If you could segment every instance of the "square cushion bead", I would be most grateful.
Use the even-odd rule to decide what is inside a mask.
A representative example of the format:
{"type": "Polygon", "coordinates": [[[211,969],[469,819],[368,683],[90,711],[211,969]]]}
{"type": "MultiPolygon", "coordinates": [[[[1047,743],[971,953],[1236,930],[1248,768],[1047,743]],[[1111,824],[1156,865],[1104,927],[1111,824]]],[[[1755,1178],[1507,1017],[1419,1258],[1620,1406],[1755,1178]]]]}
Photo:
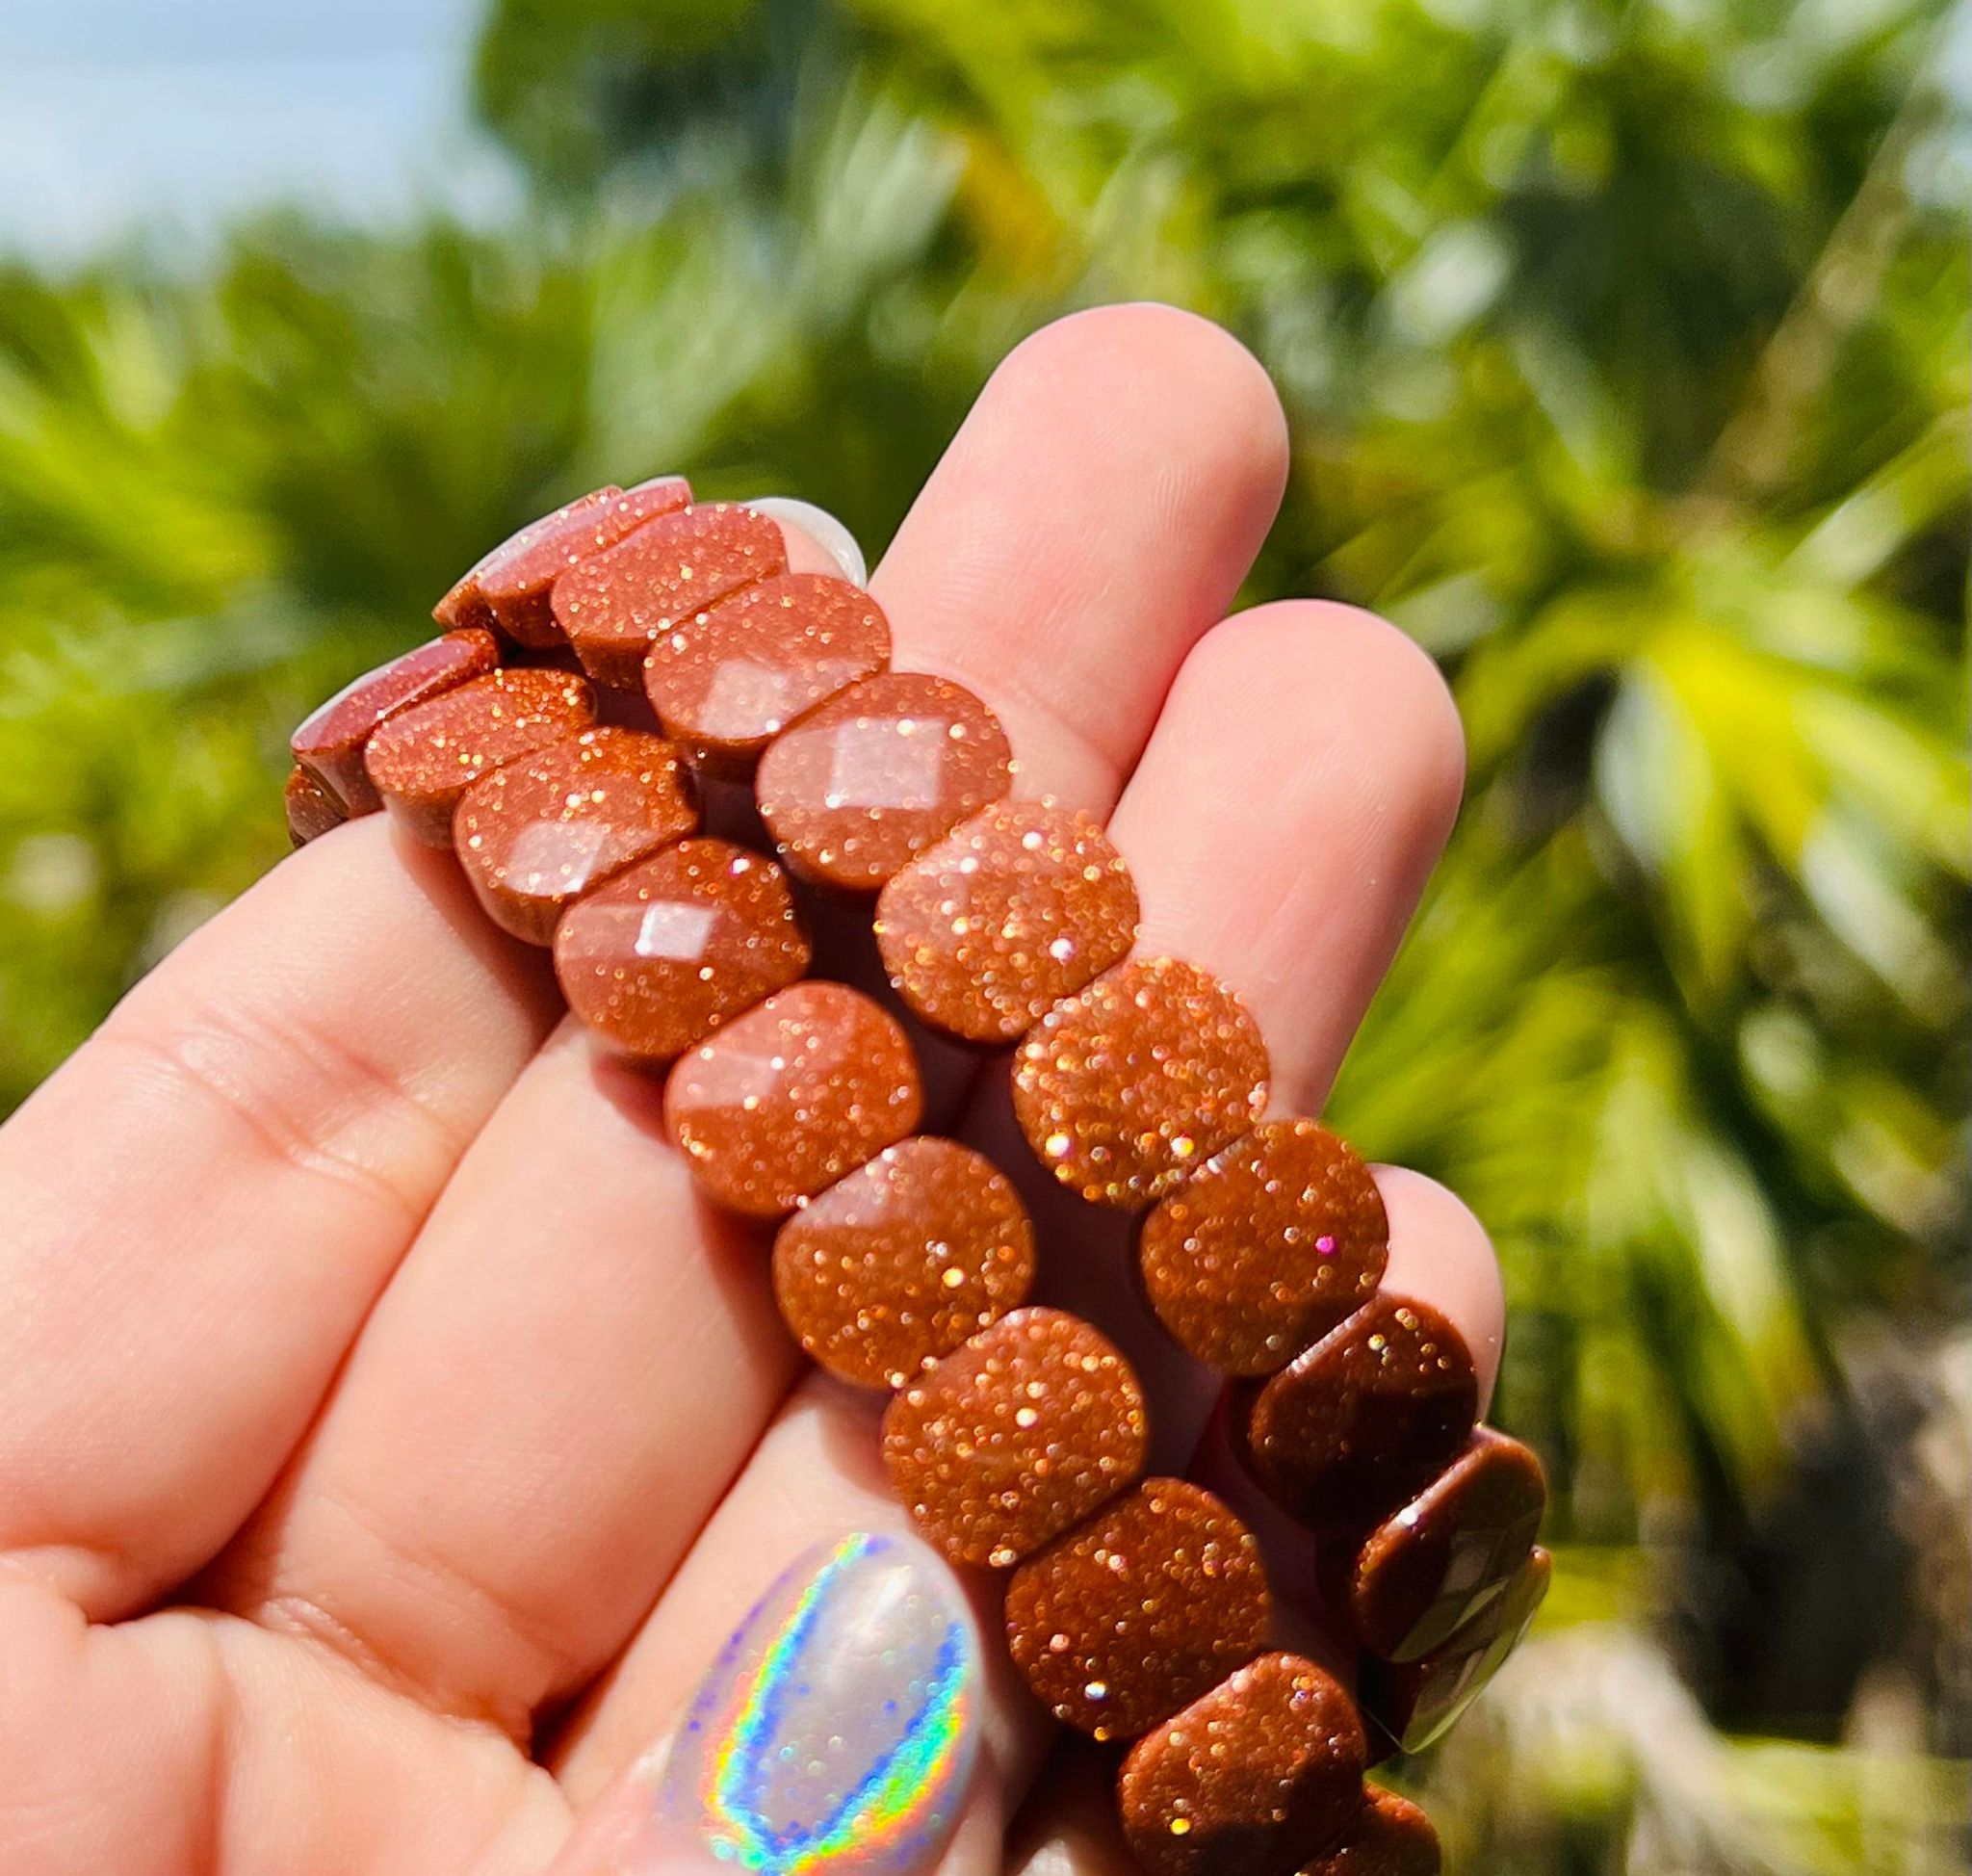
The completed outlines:
{"type": "Polygon", "coordinates": [[[1073,993],[1127,955],[1135,937],[1140,905],[1127,867],[1092,817],[1047,802],[1004,801],[974,815],[890,879],[879,898],[874,927],[885,968],[902,999],[921,1020],[963,1039],[987,1044],[1013,1042],[1033,1026],[1055,1001],[1073,993]]]}
{"type": "Polygon", "coordinates": [[[1119,1810],[1126,1840],[1149,1876],[1288,1876],[1310,1852],[1340,1837],[1360,1807],[1367,1747],[1354,1703],[1342,1686],[1316,1664],[1288,1653],[1263,1655],[1143,1736],[1127,1756],[1118,1784],[1119,1810]]]}
{"type": "Polygon", "coordinates": [[[1551,1561],[1545,1550],[1534,1549],[1500,1595],[1474,1621],[1440,1648],[1413,1662],[1388,1662],[1365,1654],[1360,1665],[1359,1682],[1364,1717],[1371,1729],[1373,1754],[1422,1752],[1442,1737],[1479,1696],[1515,1651],[1539,1611],[1551,1579],[1551,1561]]]}
{"type": "Polygon", "coordinates": [[[891,639],[885,615],[867,592],[844,580],[816,573],[788,573],[763,581],[656,638],[644,665],[644,688],[662,729],[707,772],[730,779],[746,779],[772,738],[802,714],[888,665],[891,639]]]}
{"type": "Polygon", "coordinates": [[[626,490],[611,484],[585,496],[527,526],[483,557],[441,600],[433,615],[448,624],[496,624],[519,643],[537,648],[564,642],[551,612],[550,593],[555,580],[577,561],[609,548],[643,523],[686,507],[692,499],[688,482],[669,476],[647,482],[626,490]]]}
{"type": "Polygon", "coordinates": [[[349,817],[341,802],[334,797],[314,775],[298,766],[291,770],[284,788],[284,811],[292,844],[298,848],[345,821],[349,817]]]}
{"type": "Polygon", "coordinates": [[[645,660],[655,640],[745,586],[788,571],[784,537],[773,521],[736,505],[694,506],[644,525],[613,547],[584,560],[558,578],[551,594],[554,616],[591,678],[610,689],[639,690],[645,660]]]}
{"type": "Polygon", "coordinates": [[[772,860],[719,839],[688,839],[629,869],[567,909],[555,931],[557,977],[573,1011],[593,1032],[631,1055],[668,1061],[804,974],[811,948],[784,873],[772,860]]]}
{"type": "Polygon", "coordinates": [[[584,678],[550,669],[507,668],[483,676],[392,718],[370,740],[365,769],[385,805],[414,838],[430,847],[449,847],[456,804],[473,783],[487,772],[593,726],[595,715],[593,693],[584,678]]]}
{"type": "Polygon", "coordinates": [[[1441,1647],[1482,1615],[1524,1564],[1534,1545],[1546,1500],[1544,1473],[1537,1456],[1521,1443],[1492,1428],[1480,1427],[1452,1464],[1413,1499],[1375,1526],[1356,1550],[1342,1588],[1341,1602],[1364,1647],[1394,1661],[1415,1659],[1441,1647]]]}
{"type": "Polygon", "coordinates": [[[1012,781],[1012,756],[1001,726],[977,697],[958,685],[923,674],[893,672],[867,679],[805,715],[772,743],[759,764],[755,793],[762,817],[790,869],[812,883],[846,891],[874,891],[966,818],[1005,795],[1012,781]]]}
{"type": "Polygon", "coordinates": [[[1273,1498],[1301,1522],[1315,1529],[1361,1528],[1413,1497],[1459,1452],[1473,1428],[1478,1407],[1477,1382],[1469,1353],[1452,1323],[1427,1305],[1382,1293],[1262,1384],[1247,1383],[1235,1395],[1231,1424],[1246,1464],[1273,1498]]]}
{"type": "Polygon", "coordinates": [[[1298,1876],[1440,1876],[1441,1854],[1438,1836],[1427,1815],[1414,1804],[1395,1793],[1375,1785],[1365,1785],[1361,1807],[1336,1844],[1304,1865],[1298,1876]]]}
{"type": "Polygon", "coordinates": [[[1154,957],[1125,962],[1051,1008],[1015,1053],[1012,1097],[1017,1118],[1035,1154],[1055,1178],[1086,1200],[1129,1210],[1145,1208],[1253,1126],[1265,1107],[1270,1068],[1258,1029],[1239,998],[1210,975],[1182,960],[1154,957]]]}
{"type": "Polygon", "coordinates": [[[361,676],[310,714],[289,739],[296,765],[309,772],[351,815],[376,812],[382,804],[365,768],[366,748],[376,731],[394,717],[494,670],[499,660],[496,639],[483,630],[463,630],[445,634],[361,676]]]}
{"type": "Polygon", "coordinates": [[[1138,1246],[1139,1271],[1147,1298],[1165,1328],[1194,1358],[1227,1374],[1258,1376],[1277,1369],[1374,1295],[1388,1261],[1388,1225],[1382,1199],[1365,1163],[1344,1141],[1312,1119],[1264,1122],[1212,1158],[1145,1217],[1138,1246]]]}
{"type": "Polygon", "coordinates": [[[454,818],[454,846],[488,917],[505,929],[535,945],[549,945],[562,912],[584,894],[639,859],[693,832],[699,822],[695,790],[675,747],[658,736],[605,726],[561,741],[482,776],[461,798],[454,818]]]}
{"type": "Polygon", "coordinates": [[[1261,1651],[1270,1615],[1270,1599],[1258,1543],[1240,1521],[1213,1495],[1181,1479],[1151,1478],[1107,1505],[1083,1524],[1019,1565],[1009,1581],[1004,1612],[1011,1655],[1036,1694],[1058,1719],[1100,1739],[1133,1738],[1190,1704],[1261,1651]]]}
{"type": "Polygon", "coordinates": [[[1033,1280],[1034,1243],[1030,1222],[1010,1183],[983,1156],[951,1140],[921,1135],[889,1147],[818,1195],[781,1226],[773,1251],[773,1281],[782,1316],[808,1356],[843,1380],[866,1387],[897,1388],[1023,1301],[1033,1280]]]}
{"type": "Polygon", "coordinates": [[[1058,1309],[1021,1309],[974,1336],[893,1397],[883,1424],[883,1454],[895,1490],[927,1537],[954,1563],[1002,1567],[1013,1563],[1076,1524],[1135,1480],[1143,1468],[1148,1439],[1142,1392],[1126,1358],[1091,1325],[1058,1309]]]}
{"type": "Polygon", "coordinates": [[[868,998],[841,984],[802,982],[768,998],[676,1062],[667,1081],[663,1101],[667,1125],[709,1194],[733,1211],[767,1218],[789,1212],[916,1129],[921,1109],[921,1087],[912,1049],[895,1020],[868,998]]]}

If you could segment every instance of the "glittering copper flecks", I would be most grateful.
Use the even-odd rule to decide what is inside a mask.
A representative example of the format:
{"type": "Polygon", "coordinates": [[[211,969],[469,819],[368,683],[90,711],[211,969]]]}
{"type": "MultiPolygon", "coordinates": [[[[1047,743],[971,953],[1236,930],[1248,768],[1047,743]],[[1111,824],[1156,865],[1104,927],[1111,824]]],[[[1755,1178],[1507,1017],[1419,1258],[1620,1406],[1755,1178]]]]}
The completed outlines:
{"type": "Polygon", "coordinates": [[[582,896],[649,853],[694,831],[698,819],[695,791],[674,746],[656,735],[602,726],[548,746],[482,776],[462,797],[454,817],[454,844],[468,877],[489,917],[507,931],[535,945],[549,945],[562,912],[582,896]]]}
{"type": "Polygon", "coordinates": [[[1123,963],[1051,1009],[1016,1052],[1013,1078],[1014,1111],[1036,1155],[1061,1183],[1089,1201],[1134,1211],[1155,1201],[1254,1125],[1265,1106],[1269,1072],[1267,1053],[1257,1025],[1236,995],[1208,974],[1182,960],[1155,956],[1123,963]]]}
{"type": "Polygon", "coordinates": [[[882,671],[889,662],[891,636],[883,612],[866,591],[843,579],[814,573],[788,573],[762,582],[658,636],[644,664],[644,688],[662,727],[705,771],[730,779],[745,779],[768,743],[795,718],[850,686],[882,671]]]}
{"type": "Polygon", "coordinates": [[[1389,1662],[1365,1655],[1360,1666],[1362,1710],[1374,1739],[1383,1734],[1391,1749],[1413,1754],[1427,1749],[1451,1728],[1495,1676],[1521,1640],[1544,1599],[1552,1574],[1549,1553],[1537,1547],[1496,1598],[1469,1625],[1439,1649],[1413,1662],[1389,1662]]]}
{"type": "Polygon", "coordinates": [[[485,554],[453,585],[433,608],[432,616],[438,622],[451,628],[476,628],[492,632],[499,624],[480,585],[480,574],[503,560],[524,557],[536,543],[549,539],[564,529],[580,530],[584,518],[623,492],[617,485],[610,484],[578,498],[531,522],[485,554]]]}
{"type": "Polygon", "coordinates": [[[766,1218],[789,1212],[916,1129],[921,1109],[921,1086],[913,1052],[897,1023],[868,998],[839,983],[795,983],[734,1021],[674,1064],[663,1101],[668,1128],[710,1194],[736,1212],[766,1218]]]}
{"type": "Polygon", "coordinates": [[[366,748],[376,730],[395,717],[496,668],[499,646],[489,632],[463,630],[445,634],[359,677],[311,713],[294,732],[289,745],[296,764],[312,774],[351,816],[376,812],[382,805],[365,769],[366,748]]]}
{"type": "Polygon", "coordinates": [[[1013,774],[1009,745],[998,721],[974,694],[946,680],[917,673],[888,672],[867,679],[812,711],[772,742],[759,765],[755,792],[762,816],[791,869],[813,883],[847,891],[874,891],[961,821],[1006,794],[1013,774]]]}
{"type": "Polygon", "coordinates": [[[1196,1359],[1232,1375],[1259,1375],[1277,1369],[1374,1295],[1388,1260],[1388,1224],[1382,1200],[1365,1163],[1343,1140],[1311,1119],[1266,1121],[1211,1159],[1145,1218],[1139,1244],[1139,1267],[1148,1298],[1166,1329],[1196,1359]]]}
{"type": "Polygon", "coordinates": [[[568,908],[555,930],[555,970],[572,1010],[590,1029],[629,1055],[655,1061],[674,1058],[773,992],[794,982],[809,966],[810,946],[785,874],[772,860],[722,840],[687,839],[628,870],[568,908]]]}
{"type": "Polygon", "coordinates": [[[927,1537],[953,1562],[1004,1568],[1066,1531],[1133,1481],[1142,1470],[1148,1439],[1142,1392],[1127,1360],[1093,1326],[1062,1311],[1032,1307],[1016,1312],[976,1335],[895,1396],[884,1419],[883,1452],[895,1490],[927,1537]]]}
{"type": "Polygon", "coordinates": [[[1298,1876],[1440,1876],[1441,1858],[1437,1833],[1424,1812],[1416,1805],[1383,1787],[1368,1785],[1364,1789],[1362,1804],[1338,1843],[1304,1865],[1298,1876]]]}
{"type": "Polygon", "coordinates": [[[483,774],[594,725],[594,694],[584,679],[549,669],[496,670],[391,718],[371,739],[366,757],[367,773],[385,805],[414,838],[430,847],[450,846],[454,809],[468,788],[483,774]]]}
{"type": "Polygon", "coordinates": [[[1476,1430],[1460,1456],[1420,1494],[1374,1528],[1356,1552],[1346,1590],[1347,1610],[1364,1646],[1381,1656],[1410,1661],[1439,1649],[1482,1614],[1523,1566],[1537,1536],[1546,1498],[1544,1468],[1530,1448],[1507,1435],[1483,1427],[1476,1430]]]}
{"type": "Polygon", "coordinates": [[[1128,868],[1092,817],[1047,802],[1005,801],[973,816],[891,878],[879,899],[874,926],[886,970],[905,1002],[921,1020],[967,1040],[989,1044],[1015,1041],[1054,1003],[1125,957],[1134,940],[1140,906],[1128,868]]]}
{"type": "Polygon", "coordinates": [[[1286,1653],[1262,1655],[1143,1736],[1125,1759],[1117,1788],[1125,1839],[1149,1876],[1287,1876],[1317,1846],[1339,1837],[1360,1807],[1367,1743],[1352,1699],[1336,1681],[1314,1663],[1286,1653]]]}
{"type": "Polygon", "coordinates": [[[286,821],[293,846],[298,848],[345,821],[349,817],[343,806],[314,775],[298,766],[291,770],[285,785],[283,797],[286,821]]]}
{"type": "Polygon", "coordinates": [[[1211,1494],[1183,1480],[1158,1477],[1144,1482],[1016,1568],[1007,1587],[1005,1618],[1011,1655],[1037,1695],[1060,1720],[1101,1739],[1134,1737],[1194,1701],[1259,1652],[1265,1638],[1271,1602],[1258,1543],[1232,1511],[1211,1494]]]}
{"type": "Polygon", "coordinates": [[[558,577],[551,591],[552,613],[592,679],[610,689],[638,690],[645,660],[655,640],[744,586],[788,571],[784,538],[774,522],[740,506],[717,504],[688,508],[644,524],[614,546],[586,559],[558,577]]]}
{"type": "Polygon", "coordinates": [[[896,1388],[1023,1301],[1033,1279],[1034,1248],[1032,1226],[1010,1183],[983,1156],[951,1140],[921,1135],[889,1148],[815,1198],[781,1227],[773,1252],[774,1286],[782,1316],[809,1357],[849,1383],[896,1388]]]}
{"type": "Polygon", "coordinates": [[[610,547],[645,522],[684,508],[691,500],[689,485],[681,478],[664,476],[625,490],[610,484],[528,526],[488,554],[442,600],[434,615],[452,622],[453,616],[482,608],[506,634],[523,645],[539,648],[565,642],[552,613],[550,591],[557,577],[580,561],[610,547]]]}
{"type": "Polygon", "coordinates": [[[1288,1512],[1316,1529],[1361,1526],[1413,1497],[1464,1445],[1477,1415],[1477,1384],[1469,1352],[1451,1322],[1430,1306],[1384,1293],[1347,1319],[1263,1384],[1244,1384],[1235,1399],[1232,1424],[1248,1465],[1261,1484],[1288,1512]]]}

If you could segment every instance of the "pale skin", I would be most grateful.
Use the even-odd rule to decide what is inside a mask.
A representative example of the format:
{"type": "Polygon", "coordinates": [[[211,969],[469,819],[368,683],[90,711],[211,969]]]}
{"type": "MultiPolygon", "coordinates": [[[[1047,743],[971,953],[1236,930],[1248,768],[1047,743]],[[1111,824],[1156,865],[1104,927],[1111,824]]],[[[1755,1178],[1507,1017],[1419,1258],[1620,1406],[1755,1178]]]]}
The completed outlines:
{"type": "MultiPolygon", "coordinates": [[[[567,1847],[576,1817],[668,1732],[715,1643],[775,1572],[814,1537],[897,1524],[875,1456],[876,1400],[803,1372],[774,1312],[762,1244],[704,1208],[660,1128],[656,1083],[606,1061],[562,1025],[545,960],[489,927],[447,857],[411,849],[376,816],[304,848],[182,946],[0,1133],[0,1865],[24,1876],[539,1876],[567,1847]]],[[[1291,600],[1226,616],[1282,495],[1288,439],[1260,367],[1221,330],[1172,309],[1132,305],[1069,319],[1020,347],[994,378],[870,583],[894,623],[897,664],[964,682],[999,712],[1023,764],[1021,786],[1104,815],[1143,896],[1145,952],[1176,952],[1217,972],[1249,1001],[1270,1041],[1277,1110],[1315,1114],[1457,814],[1464,755],[1455,708],[1430,661],[1390,625],[1339,604],[1291,600]]],[[[982,1763],[941,1876],[1120,1869],[1100,1803],[1036,1782],[1051,1730],[1001,1661],[988,1690],[982,1763]]],[[[1491,1387],[1503,1327],[1496,1267],[1483,1230],[1456,1198],[1416,1173],[1378,1169],[1392,1227],[1389,1288],[1434,1302],[1461,1326],[1491,1387]]],[[[1044,1201],[1038,1213],[1058,1298],[1097,1316],[1141,1359],[1168,1443],[1199,1429],[1201,1386],[1134,1321],[1114,1224],[1044,1201]]],[[[999,1103],[949,1076],[943,1125],[1014,1163],[999,1103]]]]}

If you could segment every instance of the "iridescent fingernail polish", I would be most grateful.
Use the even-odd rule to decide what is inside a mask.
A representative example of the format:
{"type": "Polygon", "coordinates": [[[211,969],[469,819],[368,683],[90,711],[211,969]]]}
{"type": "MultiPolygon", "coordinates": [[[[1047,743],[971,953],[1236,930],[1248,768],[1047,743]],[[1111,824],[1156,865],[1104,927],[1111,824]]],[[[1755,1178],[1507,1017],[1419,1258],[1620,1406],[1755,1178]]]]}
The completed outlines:
{"type": "Polygon", "coordinates": [[[674,1741],[658,1794],[658,1817],[681,1841],[700,1845],[720,1864],[767,1876],[902,1876],[930,1867],[954,1827],[975,1754],[981,1657],[972,1616],[953,1576],[933,1553],[913,1540],[858,1533],[810,1552],[777,1581],[730,1639],[705,1680],[674,1741]]]}

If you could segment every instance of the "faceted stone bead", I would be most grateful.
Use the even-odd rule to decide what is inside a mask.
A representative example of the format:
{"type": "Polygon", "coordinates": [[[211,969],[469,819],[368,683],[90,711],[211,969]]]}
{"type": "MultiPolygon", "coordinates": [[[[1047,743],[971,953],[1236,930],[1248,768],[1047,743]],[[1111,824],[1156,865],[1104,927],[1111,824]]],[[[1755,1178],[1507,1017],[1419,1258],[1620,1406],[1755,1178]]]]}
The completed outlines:
{"type": "Polygon", "coordinates": [[[583,560],[557,579],[551,596],[554,616],[592,679],[608,688],[634,690],[640,688],[645,658],[656,640],[744,586],[788,571],[784,538],[773,521],[733,504],[690,507],[639,527],[615,546],[583,560]]]}
{"type": "Polygon", "coordinates": [[[1544,1601],[1552,1576],[1548,1552],[1536,1547],[1498,1596],[1466,1628],[1437,1650],[1412,1662],[1388,1662],[1365,1654],[1361,1662],[1361,1693],[1365,1719],[1390,1749],[1410,1753],[1421,1752],[1444,1735],[1496,1675],[1521,1640],[1544,1601]]]}
{"type": "Polygon", "coordinates": [[[1051,1009],[1016,1052],[1012,1088],[1016,1115],[1036,1155],[1062,1184],[1091,1202],[1135,1211],[1153,1202],[1253,1126],[1265,1107],[1270,1069],[1257,1023],[1236,996],[1210,975],[1180,959],[1154,957],[1127,961],[1051,1009]]]}
{"type": "Polygon", "coordinates": [[[294,732],[289,745],[297,765],[313,775],[351,816],[375,812],[382,805],[365,767],[366,749],[375,732],[392,717],[496,669],[499,646],[489,632],[465,629],[446,634],[362,676],[312,712],[294,732]]]}
{"type": "Polygon", "coordinates": [[[691,500],[689,485],[681,478],[665,476],[626,490],[611,484],[589,494],[527,526],[483,557],[441,600],[433,615],[446,624],[497,625],[519,643],[537,648],[564,642],[553,616],[550,594],[555,580],[570,566],[615,544],[643,523],[685,508],[691,500]]]}
{"type": "Polygon", "coordinates": [[[707,772],[730,779],[747,779],[767,743],[795,718],[850,686],[887,667],[891,637],[884,613],[867,592],[843,580],[815,573],[790,573],[763,581],[657,637],[644,665],[644,687],[662,728],[707,772]]]}
{"type": "Polygon", "coordinates": [[[969,691],[941,678],[894,671],[867,679],[806,715],[772,743],[759,765],[755,790],[761,814],[791,869],[813,883],[847,891],[873,891],[960,821],[1006,794],[1012,779],[1011,754],[1004,733],[988,709],[969,691]]]}
{"type": "Polygon", "coordinates": [[[1336,1680],[1312,1662],[1289,1654],[1272,1653],[1260,1656],[1139,1739],[1125,1760],[1118,1786],[1120,1817],[1129,1846],[1150,1876],[1288,1876],[1315,1847],[1339,1837],[1361,1805],[1367,1743],[1352,1699],[1336,1680]]]}
{"type": "Polygon", "coordinates": [[[1047,802],[1004,801],[976,814],[890,879],[879,899],[874,926],[886,971],[904,1001],[921,1020],[964,1039],[988,1044],[1012,1042],[1039,1021],[1052,1003],[1075,992],[1128,954],[1135,935],[1140,905],[1128,868],[1092,817],[1047,802]]]}
{"type": "Polygon", "coordinates": [[[681,1055],[724,1024],[800,977],[810,964],[810,946],[786,877],[775,862],[722,840],[686,839],[623,873],[566,910],[554,933],[558,979],[573,1012],[594,1032],[635,1057],[664,1061],[681,1055]]]}
{"type": "Polygon", "coordinates": [[[921,1107],[921,1084],[910,1044],[894,1019],[868,998],[841,984],[817,981],[794,984],[732,1022],[675,1064],[665,1086],[666,1124],[709,1193],[734,1211],[756,1216],[775,1217],[806,1202],[917,1127],[921,1107]]]}
{"type": "Polygon", "coordinates": [[[896,1388],[1022,1302],[1035,1271],[1031,1222],[1011,1185],[983,1156],[949,1139],[919,1136],[890,1147],[820,1194],[783,1224],[774,1246],[773,1280],[782,1316],[809,1357],[845,1381],[867,1387],[896,1388]]]}
{"type": "Polygon", "coordinates": [[[1009,1583],[1004,1613],[1012,1657],[1039,1698],[1060,1720],[1100,1739],[1133,1738],[1190,1704],[1261,1651],[1271,1606],[1258,1543],[1215,1496],[1181,1479],[1150,1478],[1016,1568],[1009,1583]]]}
{"type": "Polygon", "coordinates": [[[1546,1501],[1544,1474],[1538,1457],[1523,1444],[1492,1428],[1479,1427],[1455,1461],[1412,1500],[1374,1527],[1353,1553],[1339,1598],[1365,1648],[1391,1660],[1413,1660],[1439,1649],[1473,1621],[1503,1592],[1532,1550],[1546,1501]]]}
{"type": "Polygon", "coordinates": [[[1336,1844],[1303,1866],[1298,1876],[1440,1876],[1441,1855],[1438,1835],[1420,1808],[1395,1793],[1375,1785],[1365,1785],[1361,1807],[1336,1844]]]}
{"type": "Polygon", "coordinates": [[[594,695],[584,679],[550,669],[510,668],[496,670],[391,718],[371,740],[366,758],[367,774],[389,810],[417,841],[433,847],[450,846],[454,810],[467,790],[485,773],[593,726],[595,716],[594,695]]]}
{"type": "Polygon", "coordinates": [[[1127,1360],[1093,1326],[1063,1311],[1022,1309],[976,1335],[894,1396],[884,1420],[883,1451],[895,1490],[929,1539],[956,1563],[1005,1567],[1072,1527],[1136,1479],[1142,1470],[1148,1438],[1142,1392],[1127,1360]]]}
{"type": "Polygon", "coordinates": [[[1469,1351],[1445,1316],[1423,1304],[1382,1293],[1261,1385],[1247,1383],[1233,1405],[1232,1424],[1250,1470],[1288,1513],[1314,1529],[1359,1528],[1414,1496],[1464,1446],[1477,1417],[1477,1385],[1469,1351]]]}
{"type": "Polygon", "coordinates": [[[298,848],[345,821],[349,817],[344,807],[314,775],[298,766],[291,770],[284,788],[284,806],[287,824],[293,846],[298,848]]]}
{"type": "Polygon", "coordinates": [[[602,726],[554,744],[483,776],[467,791],[454,814],[454,843],[469,880],[492,921],[527,942],[547,946],[565,908],[614,873],[696,829],[698,816],[695,790],[673,744],[644,732],[602,726]]]}
{"type": "Polygon", "coordinates": [[[1311,1119],[1266,1121],[1212,1158],[1146,1216],[1139,1243],[1139,1267],[1148,1300],[1170,1335],[1200,1361],[1231,1375],[1260,1375],[1277,1369],[1374,1295],[1388,1261],[1388,1223],[1380,1194],[1365,1163],[1343,1140],[1311,1119]]]}

